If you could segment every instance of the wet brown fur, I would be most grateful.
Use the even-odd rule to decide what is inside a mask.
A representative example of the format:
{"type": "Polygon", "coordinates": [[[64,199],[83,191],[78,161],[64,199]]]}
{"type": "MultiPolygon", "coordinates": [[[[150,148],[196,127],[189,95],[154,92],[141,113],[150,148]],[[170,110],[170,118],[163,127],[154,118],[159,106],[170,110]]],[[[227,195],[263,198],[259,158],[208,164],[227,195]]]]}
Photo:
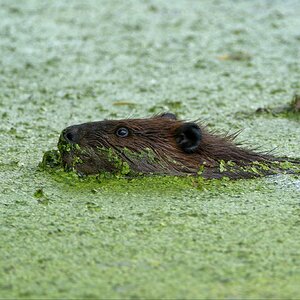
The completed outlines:
{"type": "MultiPolygon", "coordinates": [[[[250,165],[254,162],[270,163],[276,160],[280,160],[270,155],[243,148],[233,142],[238,134],[226,135],[220,135],[209,132],[206,127],[198,123],[196,124],[201,128],[202,137],[200,145],[194,153],[185,153],[176,141],[176,136],[179,128],[187,122],[179,120],[160,116],[155,116],[150,118],[140,119],[108,120],[97,122],[86,123],[79,125],[72,126],[72,130],[76,132],[80,148],[85,150],[85,154],[77,154],[81,159],[82,163],[75,166],[76,170],[84,174],[96,174],[103,171],[114,172],[114,165],[97,152],[97,147],[111,149],[125,162],[127,162],[131,170],[136,173],[149,174],[184,175],[196,175],[203,165],[202,176],[206,178],[218,178],[226,176],[232,178],[248,178],[258,176],[258,174],[247,172],[244,167],[250,165]],[[147,149],[151,149],[155,157],[154,161],[145,157],[132,157],[123,149],[127,149],[135,153],[141,153],[147,149]],[[129,135],[126,137],[117,137],[116,130],[121,127],[125,127],[129,129],[129,135]],[[220,171],[220,161],[229,162],[233,163],[231,170],[220,171]]],[[[71,166],[75,154],[73,150],[71,153],[62,153],[62,158],[65,165],[71,166]]],[[[264,175],[276,173],[274,169],[264,170],[264,175]]],[[[62,136],[60,142],[64,142],[62,136]]]]}

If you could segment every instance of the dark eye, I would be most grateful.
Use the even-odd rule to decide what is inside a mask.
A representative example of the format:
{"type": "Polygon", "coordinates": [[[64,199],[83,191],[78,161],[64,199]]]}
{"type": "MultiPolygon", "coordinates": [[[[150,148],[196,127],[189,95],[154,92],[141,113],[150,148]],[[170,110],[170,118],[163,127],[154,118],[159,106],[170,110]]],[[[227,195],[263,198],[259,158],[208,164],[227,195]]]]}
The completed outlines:
{"type": "Polygon", "coordinates": [[[117,129],[116,134],[116,135],[120,137],[124,137],[128,136],[128,132],[129,133],[127,128],[122,127],[122,128],[117,129]]]}

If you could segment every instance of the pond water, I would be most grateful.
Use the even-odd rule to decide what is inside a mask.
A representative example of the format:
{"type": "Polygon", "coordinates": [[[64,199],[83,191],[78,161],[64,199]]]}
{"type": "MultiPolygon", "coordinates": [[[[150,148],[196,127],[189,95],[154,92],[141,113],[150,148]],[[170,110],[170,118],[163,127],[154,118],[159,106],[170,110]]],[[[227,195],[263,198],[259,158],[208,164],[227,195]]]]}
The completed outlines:
{"type": "Polygon", "coordinates": [[[192,120],[200,119],[212,130],[231,132],[243,129],[238,141],[263,150],[274,150],[276,154],[299,158],[300,127],[298,117],[254,113],[258,108],[281,106],[291,101],[294,94],[300,93],[300,66],[299,62],[300,32],[300,1],[174,1],[59,1],[18,1],[2,0],[0,6],[0,113],[1,117],[0,174],[0,298],[221,298],[294,298],[299,296],[300,242],[300,193],[299,176],[280,175],[252,180],[227,181],[223,180],[205,181],[193,178],[157,177],[131,179],[117,178],[111,179],[79,178],[76,174],[59,171],[43,171],[38,166],[45,151],[55,149],[60,132],[68,125],[108,118],[145,117],[162,111],[172,111],[182,119],[192,120]]]}

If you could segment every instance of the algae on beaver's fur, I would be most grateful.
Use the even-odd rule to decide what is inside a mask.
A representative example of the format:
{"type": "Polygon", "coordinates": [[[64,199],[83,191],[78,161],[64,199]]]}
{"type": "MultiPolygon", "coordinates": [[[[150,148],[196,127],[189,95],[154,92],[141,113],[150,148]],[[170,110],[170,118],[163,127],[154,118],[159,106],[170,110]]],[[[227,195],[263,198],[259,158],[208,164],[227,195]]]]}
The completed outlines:
{"type": "MultiPolygon", "coordinates": [[[[111,148],[97,147],[97,153],[98,151],[103,158],[104,159],[108,158],[108,161],[112,163],[115,169],[114,168],[113,174],[117,176],[121,176],[128,175],[131,171],[129,166],[127,162],[122,160],[118,154],[111,148]]],[[[104,170],[103,170],[104,172],[106,171],[104,170]]]]}
{"type": "MultiPolygon", "coordinates": [[[[145,149],[145,151],[137,152],[132,151],[126,148],[118,149],[118,152],[112,148],[98,147],[97,150],[102,159],[106,159],[115,167],[111,173],[105,170],[100,171],[97,175],[101,178],[117,178],[129,176],[130,177],[138,177],[147,175],[148,174],[138,173],[132,170],[127,162],[122,159],[121,155],[125,154],[129,159],[133,160],[137,163],[146,159],[152,163],[159,164],[161,168],[166,167],[156,156],[152,149],[145,149]]],[[[219,160],[219,169],[220,173],[224,173],[224,177],[229,178],[228,174],[235,174],[241,172],[245,173],[245,178],[262,177],[267,174],[274,175],[282,173],[293,174],[300,174],[299,162],[296,159],[294,162],[288,161],[283,161],[263,162],[255,161],[247,165],[240,166],[232,161],[219,160]]],[[[77,145],[70,147],[58,146],[58,147],[61,151],[55,150],[46,151],[43,156],[42,161],[39,165],[39,167],[45,170],[48,168],[60,168],[64,167],[61,158],[62,149],[69,151],[76,149],[72,164],[74,168],[66,168],[67,172],[71,170],[76,172],[75,166],[84,162],[79,155],[86,152],[77,145]]],[[[200,166],[198,172],[194,176],[202,177],[206,178],[206,164],[200,166]]],[[[156,174],[150,174],[147,176],[152,176],[156,174]]],[[[172,161],[172,157],[168,158],[172,161]]],[[[79,173],[80,176],[84,175],[79,173]]],[[[173,163],[177,163],[175,160],[173,163]]]]}

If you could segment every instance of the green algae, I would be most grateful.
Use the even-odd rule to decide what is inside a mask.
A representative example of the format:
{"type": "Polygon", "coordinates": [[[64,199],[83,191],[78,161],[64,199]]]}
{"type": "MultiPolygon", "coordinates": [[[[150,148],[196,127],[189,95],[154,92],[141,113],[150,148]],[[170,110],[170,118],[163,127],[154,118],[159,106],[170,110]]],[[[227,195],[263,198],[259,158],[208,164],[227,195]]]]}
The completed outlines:
{"type": "Polygon", "coordinates": [[[61,157],[59,150],[47,150],[43,155],[43,157],[41,162],[39,165],[40,168],[43,169],[51,168],[60,167],[62,166],[61,157]]]}
{"type": "Polygon", "coordinates": [[[122,159],[112,148],[98,147],[97,150],[101,158],[101,159],[106,160],[106,159],[112,164],[113,168],[112,174],[104,170],[104,172],[100,172],[99,177],[101,178],[106,177],[110,178],[112,175],[118,177],[116,178],[128,175],[131,171],[130,167],[126,161],[122,160],[122,159]]]}
{"type": "Polygon", "coordinates": [[[1,134],[0,153],[0,298],[173,298],[180,299],[203,298],[297,298],[299,294],[299,243],[299,202],[300,190],[299,175],[281,175],[250,180],[206,180],[200,177],[186,178],[169,177],[115,178],[79,177],[75,172],[65,172],[59,165],[58,152],[50,152],[44,162],[46,170],[37,166],[46,150],[55,148],[61,130],[69,125],[108,118],[141,117],[167,109],[175,109],[182,119],[194,120],[199,118],[213,130],[232,131],[245,129],[239,140],[245,139],[252,147],[262,146],[264,150],[276,149],[276,155],[298,157],[300,129],[294,118],[274,118],[274,114],[254,114],[248,117],[236,113],[253,111],[259,107],[279,107],[291,101],[291,96],[300,90],[299,47],[299,3],[294,1],[244,1],[235,3],[218,1],[103,1],[100,6],[98,1],[18,1],[3,0],[0,5],[1,26],[0,97],[1,134]],[[219,59],[226,54],[232,56],[225,60],[219,59]],[[242,52],[251,56],[233,56],[242,52]]]}

